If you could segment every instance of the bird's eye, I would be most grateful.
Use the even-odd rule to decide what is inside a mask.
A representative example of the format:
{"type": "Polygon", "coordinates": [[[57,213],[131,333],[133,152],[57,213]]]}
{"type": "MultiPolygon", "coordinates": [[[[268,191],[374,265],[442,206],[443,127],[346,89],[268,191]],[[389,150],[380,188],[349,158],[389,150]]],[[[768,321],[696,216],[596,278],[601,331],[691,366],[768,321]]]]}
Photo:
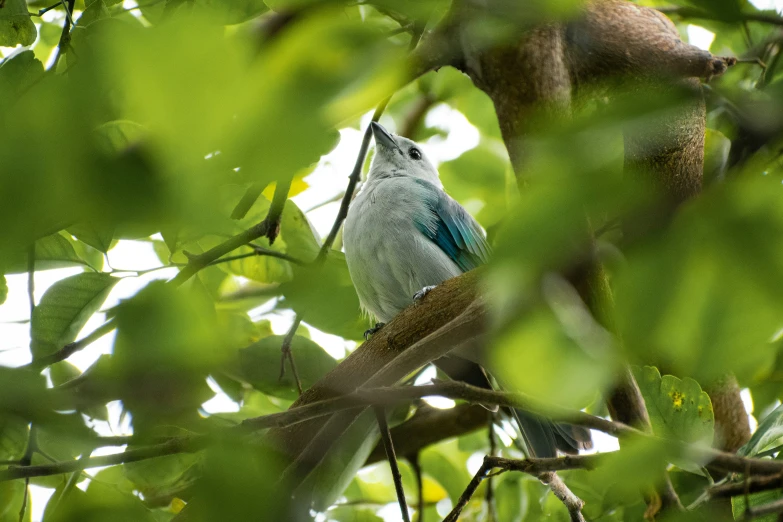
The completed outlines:
{"type": "Polygon", "coordinates": [[[409,157],[414,160],[419,160],[423,157],[422,156],[421,152],[416,148],[411,148],[409,151],[409,157]]]}

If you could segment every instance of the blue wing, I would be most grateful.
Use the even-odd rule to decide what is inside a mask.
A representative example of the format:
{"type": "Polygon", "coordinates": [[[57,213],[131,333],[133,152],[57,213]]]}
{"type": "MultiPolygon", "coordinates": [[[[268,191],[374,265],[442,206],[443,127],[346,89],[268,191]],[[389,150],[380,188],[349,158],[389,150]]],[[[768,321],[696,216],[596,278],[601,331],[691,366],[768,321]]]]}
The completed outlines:
{"type": "Polygon", "coordinates": [[[466,272],[488,262],[490,253],[490,248],[480,226],[470,214],[458,203],[437,187],[427,181],[416,179],[415,181],[425,188],[427,196],[426,200],[428,209],[431,213],[432,221],[428,220],[416,221],[417,228],[428,237],[449,256],[462,271],[466,272]]]}

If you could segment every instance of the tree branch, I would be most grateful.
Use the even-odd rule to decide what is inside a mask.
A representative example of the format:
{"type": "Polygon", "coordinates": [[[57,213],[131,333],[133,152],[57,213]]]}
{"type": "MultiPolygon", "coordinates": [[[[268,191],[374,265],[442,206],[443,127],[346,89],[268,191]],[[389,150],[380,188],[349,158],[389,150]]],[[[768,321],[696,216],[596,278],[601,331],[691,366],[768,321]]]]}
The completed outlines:
{"type": "Polygon", "coordinates": [[[560,477],[553,472],[538,475],[541,481],[548,485],[553,493],[566,507],[568,511],[572,522],[585,522],[585,519],[581,512],[585,502],[572,493],[560,477]]]}
{"type": "Polygon", "coordinates": [[[286,360],[290,360],[290,363],[292,372],[300,397],[303,392],[301,381],[297,369],[291,349],[291,344],[295,334],[302,320],[301,314],[296,314],[295,318],[289,330],[283,340],[281,347],[281,358],[279,380],[282,380],[285,375],[285,364],[286,360]]]}
{"type": "Polygon", "coordinates": [[[410,522],[410,518],[401,477],[393,444],[386,416],[386,410],[382,407],[376,406],[374,409],[387,459],[389,463],[396,493],[401,512],[402,518],[404,522],[410,522]]]}
{"type": "Polygon", "coordinates": [[[729,498],[746,494],[779,489],[783,488],[783,474],[755,477],[748,477],[742,482],[731,483],[713,487],[708,490],[708,494],[710,498],[729,498]]]}
{"type": "MultiPolygon", "coordinates": [[[[316,261],[320,261],[325,258],[332,246],[343,222],[347,216],[350,203],[357,184],[361,175],[362,168],[368,151],[372,134],[371,127],[369,124],[365,131],[357,158],[353,169],[349,177],[349,182],[342,200],[341,205],[332,227],[319,252],[316,261]]],[[[390,97],[386,97],[376,108],[371,121],[377,122],[388,104],[390,97]]]]}
{"type": "Polygon", "coordinates": [[[39,372],[51,365],[66,359],[115,329],[116,325],[113,320],[109,320],[89,334],[83,338],[74,342],[68,344],[59,350],[49,355],[33,360],[24,367],[34,371],[39,372]]]}
{"type": "Polygon", "coordinates": [[[127,450],[121,453],[103,456],[91,457],[84,459],[63,461],[45,465],[27,466],[13,466],[0,471],[0,482],[24,478],[62,474],[77,471],[82,471],[86,469],[139,461],[179,453],[188,453],[197,451],[204,446],[204,437],[188,437],[172,439],[165,443],[142,448],[127,450]]]}
{"type": "Polygon", "coordinates": [[[279,181],[276,186],[272,204],[264,220],[250,228],[230,238],[224,242],[201,254],[196,255],[185,253],[190,261],[170,282],[173,286],[178,287],[208,265],[234,250],[264,236],[268,237],[271,244],[279,231],[279,224],[292,179],[290,177],[283,181],[279,181]]]}
{"type": "MultiPolygon", "coordinates": [[[[683,18],[692,18],[727,22],[725,18],[713,13],[696,8],[690,7],[658,7],[655,9],[667,15],[674,15],[683,18]]],[[[783,17],[772,14],[751,12],[742,12],[732,21],[743,22],[752,21],[781,26],[783,26],[783,17]]]]}

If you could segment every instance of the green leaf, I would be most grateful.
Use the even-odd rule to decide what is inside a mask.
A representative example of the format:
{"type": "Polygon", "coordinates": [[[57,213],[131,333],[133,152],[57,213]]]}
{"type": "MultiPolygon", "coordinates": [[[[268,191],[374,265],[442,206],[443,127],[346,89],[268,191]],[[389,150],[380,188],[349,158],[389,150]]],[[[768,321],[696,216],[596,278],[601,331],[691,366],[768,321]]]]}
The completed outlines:
{"type": "Polygon", "coordinates": [[[50,376],[53,386],[59,386],[81,375],[82,373],[80,369],[68,361],[61,361],[56,363],[50,367],[50,376]]]}
{"type": "MultiPolygon", "coordinates": [[[[44,270],[81,265],[91,267],[88,263],[77,254],[71,242],[59,232],[39,239],[35,243],[35,270],[44,270]]],[[[5,274],[24,273],[28,272],[28,253],[24,251],[18,251],[5,259],[5,274]]]]}
{"type": "Polygon", "coordinates": [[[0,12],[0,46],[13,47],[19,44],[26,46],[32,45],[36,39],[37,33],[35,25],[31,19],[27,9],[27,4],[25,0],[6,0],[0,12]]]}
{"type": "Polygon", "coordinates": [[[0,418],[0,460],[17,460],[21,458],[25,452],[29,430],[27,421],[19,417],[5,413],[0,418]]]}
{"type": "Polygon", "coordinates": [[[749,441],[736,452],[742,456],[754,456],[766,450],[780,445],[783,434],[783,406],[779,406],[765,417],[759,424],[756,430],[749,441]]]}
{"type": "Polygon", "coordinates": [[[44,68],[42,62],[35,58],[33,51],[27,50],[3,61],[0,65],[0,108],[4,107],[4,104],[9,103],[16,98],[19,94],[41,78],[44,72],[44,68]]]}
{"type": "MultiPolygon", "coordinates": [[[[752,494],[749,498],[749,503],[752,508],[757,507],[774,502],[779,501],[782,496],[780,490],[772,490],[752,494]]],[[[743,495],[731,497],[732,511],[735,520],[743,520],[745,516],[747,504],[743,495]]],[[[762,517],[754,517],[753,520],[757,522],[774,522],[778,520],[778,515],[773,513],[762,517]]]]}
{"type": "Polygon", "coordinates": [[[74,340],[89,319],[102,305],[112,288],[120,280],[107,274],[101,273],[82,273],[59,281],[48,289],[33,312],[31,330],[32,343],[31,348],[34,359],[53,353],[74,340]]]}
{"type": "Polygon", "coordinates": [[[284,304],[304,316],[307,322],[320,330],[349,339],[361,339],[369,323],[361,317],[359,301],[348,271],[344,253],[332,250],[322,264],[316,266],[312,265],[293,267],[294,279],[289,283],[284,283],[280,289],[285,298],[284,304]]]}
{"type": "Polygon", "coordinates": [[[526,515],[529,501],[525,491],[524,485],[525,479],[517,474],[511,474],[507,473],[496,480],[494,495],[498,520],[513,522],[521,522],[526,515]]]}
{"type": "Polygon", "coordinates": [[[447,491],[452,503],[456,503],[471,478],[464,464],[469,454],[459,451],[457,441],[453,440],[425,448],[420,454],[420,464],[423,470],[447,491]]]}
{"type": "MultiPolygon", "coordinates": [[[[286,372],[283,380],[279,379],[280,370],[281,348],[285,336],[270,336],[262,339],[239,352],[239,363],[243,377],[258,390],[271,395],[291,399],[295,399],[298,395],[289,362],[286,362],[286,372]]],[[[308,388],[336,366],[337,362],[318,345],[314,342],[301,336],[293,336],[291,348],[303,389],[308,388]]]]}
{"type": "Polygon", "coordinates": [[[385,519],[377,515],[374,510],[366,507],[354,506],[338,506],[337,508],[331,509],[327,512],[327,522],[383,522],[385,519]]]}
{"type": "Polygon", "coordinates": [[[714,415],[709,395],[704,392],[696,381],[690,378],[680,379],[670,375],[661,376],[657,368],[646,366],[635,371],[637,380],[646,404],[653,430],[657,436],[679,440],[690,443],[696,442],[711,445],[714,433],[714,415]]]}
{"type": "Polygon", "coordinates": [[[309,262],[315,259],[320,249],[320,241],[315,230],[305,215],[293,201],[287,199],[281,219],[281,236],[284,240],[286,245],[286,253],[291,256],[304,262],[309,262]]]}
{"type": "Polygon", "coordinates": [[[66,230],[73,236],[97,250],[105,254],[111,247],[114,234],[114,226],[98,223],[81,223],[70,227],[66,230]]]}
{"type": "Polygon", "coordinates": [[[198,454],[175,454],[149,460],[123,464],[124,477],[134,485],[146,498],[165,497],[176,494],[194,483],[198,475],[198,467],[202,457],[198,454]]]}
{"type": "MultiPolygon", "coordinates": [[[[23,501],[25,488],[27,487],[24,481],[19,480],[0,482],[0,522],[20,522],[19,516],[23,501]]],[[[28,505],[24,522],[31,520],[31,516],[32,510],[29,504],[30,500],[28,498],[28,505]]]]}
{"type": "Polygon", "coordinates": [[[0,274],[0,305],[2,305],[5,301],[7,299],[8,291],[7,281],[4,274],[0,274]]]}

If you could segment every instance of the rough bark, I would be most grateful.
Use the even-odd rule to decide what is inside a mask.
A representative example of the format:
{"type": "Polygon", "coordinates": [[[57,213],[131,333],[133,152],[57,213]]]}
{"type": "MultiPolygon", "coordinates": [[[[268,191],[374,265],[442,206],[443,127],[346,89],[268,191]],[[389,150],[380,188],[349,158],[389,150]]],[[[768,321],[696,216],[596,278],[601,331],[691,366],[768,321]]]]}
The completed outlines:
{"type": "MultiPolygon", "coordinates": [[[[478,273],[474,271],[445,282],[434,289],[421,304],[407,308],[345,359],[342,363],[301,395],[293,405],[295,406],[349,393],[364,384],[382,368],[414,343],[435,331],[456,317],[472,303],[476,296],[478,273]]],[[[322,431],[330,428],[330,422],[325,427],[323,420],[313,420],[284,429],[271,431],[270,435],[290,456],[298,456],[322,431]]]]}

